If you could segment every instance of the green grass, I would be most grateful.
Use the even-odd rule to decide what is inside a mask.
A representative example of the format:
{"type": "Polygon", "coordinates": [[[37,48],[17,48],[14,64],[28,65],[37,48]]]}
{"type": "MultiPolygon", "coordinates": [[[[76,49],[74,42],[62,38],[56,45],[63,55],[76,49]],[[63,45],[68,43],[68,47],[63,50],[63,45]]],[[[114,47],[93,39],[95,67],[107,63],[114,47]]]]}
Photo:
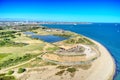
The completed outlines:
{"type": "Polygon", "coordinates": [[[17,79],[13,76],[0,76],[0,80],[15,80],[17,79]]]}
{"type": "Polygon", "coordinates": [[[94,44],[92,41],[86,38],[82,38],[87,42],[87,44],[91,45],[94,44]]]}
{"type": "Polygon", "coordinates": [[[6,57],[10,55],[9,53],[0,53],[0,60],[1,60],[6,57]]]}
{"type": "Polygon", "coordinates": [[[0,74],[0,80],[15,80],[17,79],[13,76],[9,75],[9,76],[5,74],[0,74]]]}
{"type": "MultiPolygon", "coordinates": [[[[46,44],[41,42],[42,41],[37,41],[32,39],[25,36],[21,33],[20,36],[17,34],[13,34],[17,37],[15,38],[0,38],[0,42],[2,45],[0,48],[0,68],[4,68],[16,65],[23,62],[31,59],[32,58],[36,57],[36,55],[41,53],[43,49],[46,44]],[[28,45],[24,44],[24,42],[26,43],[28,40],[28,44],[26,44],[28,45]],[[29,54],[30,55],[25,55],[25,54],[29,54]],[[36,41],[35,42],[35,43],[32,42],[36,41]]],[[[3,36],[2,34],[7,35],[9,34],[6,34],[6,31],[1,31],[1,34],[3,36]]]]}
{"type": "Polygon", "coordinates": [[[0,48],[0,52],[5,53],[12,53],[21,54],[30,53],[34,53],[34,51],[38,51],[38,53],[40,53],[44,47],[46,45],[41,43],[42,44],[39,44],[35,43],[37,44],[32,44],[21,47],[2,47],[0,48]]]}
{"type": "Polygon", "coordinates": [[[84,37],[77,37],[75,38],[69,39],[65,41],[65,43],[72,44],[80,44],[78,43],[90,45],[94,45],[94,43],[90,40],[84,37]]]}
{"type": "Polygon", "coordinates": [[[22,47],[26,45],[28,44],[22,43],[18,43],[11,41],[5,42],[7,41],[1,40],[0,41],[0,47],[12,47],[10,46],[15,47],[22,47]]]}
{"type": "Polygon", "coordinates": [[[58,47],[50,47],[48,48],[47,49],[48,52],[53,52],[59,49],[58,47]]]}
{"type": "Polygon", "coordinates": [[[36,67],[40,67],[41,66],[42,58],[38,57],[36,57],[36,59],[30,62],[20,66],[19,67],[31,68],[36,67]]]}
{"type": "Polygon", "coordinates": [[[14,57],[12,56],[3,61],[0,62],[0,68],[4,68],[12,66],[23,62],[29,60],[37,55],[26,54],[22,56],[18,56],[14,57]]]}

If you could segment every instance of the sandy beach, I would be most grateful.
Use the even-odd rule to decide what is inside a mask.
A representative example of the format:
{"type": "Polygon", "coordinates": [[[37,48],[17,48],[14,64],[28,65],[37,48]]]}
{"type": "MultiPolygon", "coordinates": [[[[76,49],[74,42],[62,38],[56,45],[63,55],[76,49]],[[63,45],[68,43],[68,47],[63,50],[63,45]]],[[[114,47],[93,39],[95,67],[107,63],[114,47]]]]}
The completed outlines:
{"type": "Polygon", "coordinates": [[[115,67],[116,69],[114,59],[112,57],[110,53],[103,45],[98,42],[94,41],[95,40],[89,39],[91,40],[97,45],[101,54],[99,58],[93,62],[94,66],[93,64],[94,70],[90,75],[91,76],[88,76],[86,80],[112,80],[115,73],[115,67]]]}

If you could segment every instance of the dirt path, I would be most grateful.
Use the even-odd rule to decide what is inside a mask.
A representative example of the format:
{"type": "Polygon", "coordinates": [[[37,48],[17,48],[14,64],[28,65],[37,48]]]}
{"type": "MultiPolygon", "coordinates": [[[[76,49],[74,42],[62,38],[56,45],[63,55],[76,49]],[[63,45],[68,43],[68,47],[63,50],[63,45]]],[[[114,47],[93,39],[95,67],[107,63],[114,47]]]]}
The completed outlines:
{"type": "MultiPolygon", "coordinates": [[[[3,73],[9,70],[23,65],[29,63],[37,58],[33,58],[29,60],[20,64],[13,66],[3,69],[0,70],[0,73],[3,73]]],[[[46,50],[49,46],[49,44],[46,44],[44,48],[43,53],[47,51],[46,50]]],[[[39,55],[36,57],[41,57],[43,54],[39,55]]]]}
{"type": "Polygon", "coordinates": [[[30,60],[17,65],[13,66],[0,70],[0,73],[2,73],[14,68],[21,66],[30,62],[36,59],[37,58],[34,58],[30,59],[30,60]]]}

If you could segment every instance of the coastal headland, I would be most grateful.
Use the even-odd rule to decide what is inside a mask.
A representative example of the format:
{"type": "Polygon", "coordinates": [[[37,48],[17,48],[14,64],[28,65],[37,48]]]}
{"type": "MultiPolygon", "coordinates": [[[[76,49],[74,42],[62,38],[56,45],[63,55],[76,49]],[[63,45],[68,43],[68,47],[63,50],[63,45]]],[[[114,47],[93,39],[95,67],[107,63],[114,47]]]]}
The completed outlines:
{"type": "Polygon", "coordinates": [[[0,55],[4,57],[0,57],[0,73],[1,73],[0,77],[7,77],[8,75],[13,77],[13,75],[16,80],[113,80],[113,77],[115,73],[115,64],[114,60],[110,54],[110,53],[103,45],[96,41],[82,35],[69,31],[62,30],[60,29],[48,28],[43,26],[39,26],[33,25],[28,28],[28,25],[23,25],[23,28],[19,29],[14,27],[12,27],[9,29],[0,31],[1,36],[0,39],[1,43],[0,44],[0,55]],[[19,72],[19,70],[23,71],[24,72],[19,72]],[[7,40],[6,36],[8,36],[7,40]],[[24,28],[27,27],[27,29],[24,28]]]}

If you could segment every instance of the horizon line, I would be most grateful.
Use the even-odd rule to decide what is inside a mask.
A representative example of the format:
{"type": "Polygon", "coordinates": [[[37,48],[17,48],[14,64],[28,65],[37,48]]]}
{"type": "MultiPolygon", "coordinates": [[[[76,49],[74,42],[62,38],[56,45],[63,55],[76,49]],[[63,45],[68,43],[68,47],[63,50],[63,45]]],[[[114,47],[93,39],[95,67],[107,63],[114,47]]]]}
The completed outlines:
{"type": "Polygon", "coordinates": [[[22,18],[0,18],[0,21],[33,21],[37,22],[35,21],[42,22],[60,22],[73,23],[71,22],[78,23],[120,23],[120,22],[105,22],[95,21],[97,22],[93,21],[66,21],[68,20],[64,21],[66,20],[61,21],[60,19],[60,21],[56,20],[46,20],[34,19],[28,18],[30,19],[22,18]]]}

